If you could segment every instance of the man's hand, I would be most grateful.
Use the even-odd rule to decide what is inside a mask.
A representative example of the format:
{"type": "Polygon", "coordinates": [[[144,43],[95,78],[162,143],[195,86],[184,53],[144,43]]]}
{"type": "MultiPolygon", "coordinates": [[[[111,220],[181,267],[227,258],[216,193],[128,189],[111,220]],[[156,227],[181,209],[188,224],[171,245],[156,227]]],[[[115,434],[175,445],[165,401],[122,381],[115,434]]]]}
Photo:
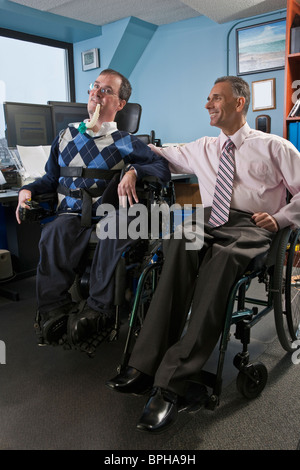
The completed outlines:
{"type": "Polygon", "coordinates": [[[277,232],[279,229],[276,219],[269,214],[265,212],[257,212],[252,215],[252,219],[258,227],[259,227],[263,228],[272,232],[277,232]]]}
{"type": "Polygon", "coordinates": [[[30,200],[32,195],[31,191],[24,189],[19,192],[18,203],[18,205],[16,211],[16,218],[18,223],[21,224],[21,221],[19,215],[19,208],[22,207],[27,207],[29,210],[29,206],[26,203],[26,201],[30,200]]]}
{"type": "Polygon", "coordinates": [[[127,171],[118,186],[118,190],[119,202],[120,206],[127,208],[127,196],[129,201],[130,206],[132,206],[134,202],[139,203],[138,198],[136,192],[136,180],[137,178],[134,169],[127,171]]]}

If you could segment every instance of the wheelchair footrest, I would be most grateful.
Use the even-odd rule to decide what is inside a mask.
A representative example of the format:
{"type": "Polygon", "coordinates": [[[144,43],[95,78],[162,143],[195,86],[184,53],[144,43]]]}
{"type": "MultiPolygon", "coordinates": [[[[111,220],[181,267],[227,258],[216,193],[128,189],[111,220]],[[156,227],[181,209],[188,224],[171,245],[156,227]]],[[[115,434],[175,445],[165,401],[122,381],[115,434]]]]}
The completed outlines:
{"type": "Polygon", "coordinates": [[[194,414],[204,407],[206,407],[209,400],[208,392],[206,386],[201,384],[192,383],[189,388],[185,396],[181,397],[178,404],[178,411],[182,413],[182,411],[194,414]]]}
{"type": "Polygon", "coordinates": [[[110,342],[116,339],[118,335],[118,332],[114,326],[111,326],[103,330],[99,333],[95,334],[88,339],[81,343],[75,344],[70,344],[66,334],[62,339],[61,346],[66,350],[75,349],[73,350],[78,350],[85,353],[90,357],[94,357],[96,350],[102,343],[106,341],[110,342]]]}

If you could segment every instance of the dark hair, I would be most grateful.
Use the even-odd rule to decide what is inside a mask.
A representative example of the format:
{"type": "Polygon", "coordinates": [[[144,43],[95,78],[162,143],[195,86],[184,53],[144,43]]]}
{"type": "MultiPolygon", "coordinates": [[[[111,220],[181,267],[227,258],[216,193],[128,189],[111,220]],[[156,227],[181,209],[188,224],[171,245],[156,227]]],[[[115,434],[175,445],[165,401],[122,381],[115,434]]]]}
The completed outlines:
{"type": "Polygon", "coordinates": [[[121,79],[121,83],[119,93],[119,98],[123,100],[128,101],[131,95],[132,89],[131,85],[128,79],[120,73],[112,69],[105,69],[99,74],[108,74],[117,76],[121,79]]]}
{"type": "Polygon", "coordinates": [[[245,98],[245,104],[243,110],[243,115],[247,115],[248,110],[250,102],[250,89],[249,85],[246,81],[239,77],[235,76],[225,76],[219,78],[215,81],[215,85],[216,84],[220,82],[228,82],[230,83],[232,88],[233,94],[237,98],[241,96],[245,98]]]}

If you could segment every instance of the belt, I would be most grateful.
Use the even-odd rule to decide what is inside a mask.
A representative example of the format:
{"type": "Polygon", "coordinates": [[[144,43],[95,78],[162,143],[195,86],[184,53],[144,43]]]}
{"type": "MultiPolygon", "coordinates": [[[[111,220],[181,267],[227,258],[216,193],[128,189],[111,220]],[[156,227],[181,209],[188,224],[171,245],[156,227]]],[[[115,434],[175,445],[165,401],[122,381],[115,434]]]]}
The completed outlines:
{"type": "Polygon", "coordinates": [[[85,227],[91,227],[92,211],[92,197],[98,197],[102,196],[103,192],[104,192],[105,188],[93,188],[89,189],[85,188],[82,188],[75,190],[59,185],[58,188],[58,193],[74,198],[82,200],[82,212],[81,225],[85,227]]]}
{"type": "MultiPolygon", "coordinates": [[[[101,197],[106,188],[79,188],[74,190],[66,187],[59,184],[58,188],[58,192],[66,196],[78,199],[82,199],[82,212],[81,225],[85,227],[91,227],[92,211],[92,197],[101,197]]],[[[105,170],[80,167],[60,167],[60,177],[70,177],[74,178],[78,177],[96,179],[101,179],[107,181],[111,181],[121,174],[121,170],[105,170]]]]}
{"type": "Polygon", "coordinates": [[[75,177],[73,178],[79,177],[95,179],[111,180],[116,174],[120,174],[122,172],[119,170],[104,170],[91,168],[77,167],[60,167],[60,176],[63,177],[75,177]]]}

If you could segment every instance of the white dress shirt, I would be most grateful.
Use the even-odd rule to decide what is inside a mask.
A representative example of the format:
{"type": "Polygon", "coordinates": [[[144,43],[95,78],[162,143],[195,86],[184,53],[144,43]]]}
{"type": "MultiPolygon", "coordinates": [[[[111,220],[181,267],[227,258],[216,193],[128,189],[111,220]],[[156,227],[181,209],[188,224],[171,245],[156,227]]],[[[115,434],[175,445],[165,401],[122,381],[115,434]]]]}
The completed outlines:
{"type": "Polygon", "coordinates": [[[219,137],[203,137],[193,142],[177,147],[156,148],[151,145],[154,151],[169,160],[169,165],[171,173],[182,173],[195,174],[198,179],[203,206],[208,207],[212,205],[215,185],[221,152],[224,142],[230,137],[235,145],[235,165],[236,165],[231,207],[251,213],[260,212],[267,212],[277,220],[280,228],[291,225],[300,226],[300,153],[289,141],[278,136],[251,129],[246,122],[233,136],[227,136],[221,131],[219,137]],[[288,205],[286,205],[286,188],[293,197],[288,205]]]}

